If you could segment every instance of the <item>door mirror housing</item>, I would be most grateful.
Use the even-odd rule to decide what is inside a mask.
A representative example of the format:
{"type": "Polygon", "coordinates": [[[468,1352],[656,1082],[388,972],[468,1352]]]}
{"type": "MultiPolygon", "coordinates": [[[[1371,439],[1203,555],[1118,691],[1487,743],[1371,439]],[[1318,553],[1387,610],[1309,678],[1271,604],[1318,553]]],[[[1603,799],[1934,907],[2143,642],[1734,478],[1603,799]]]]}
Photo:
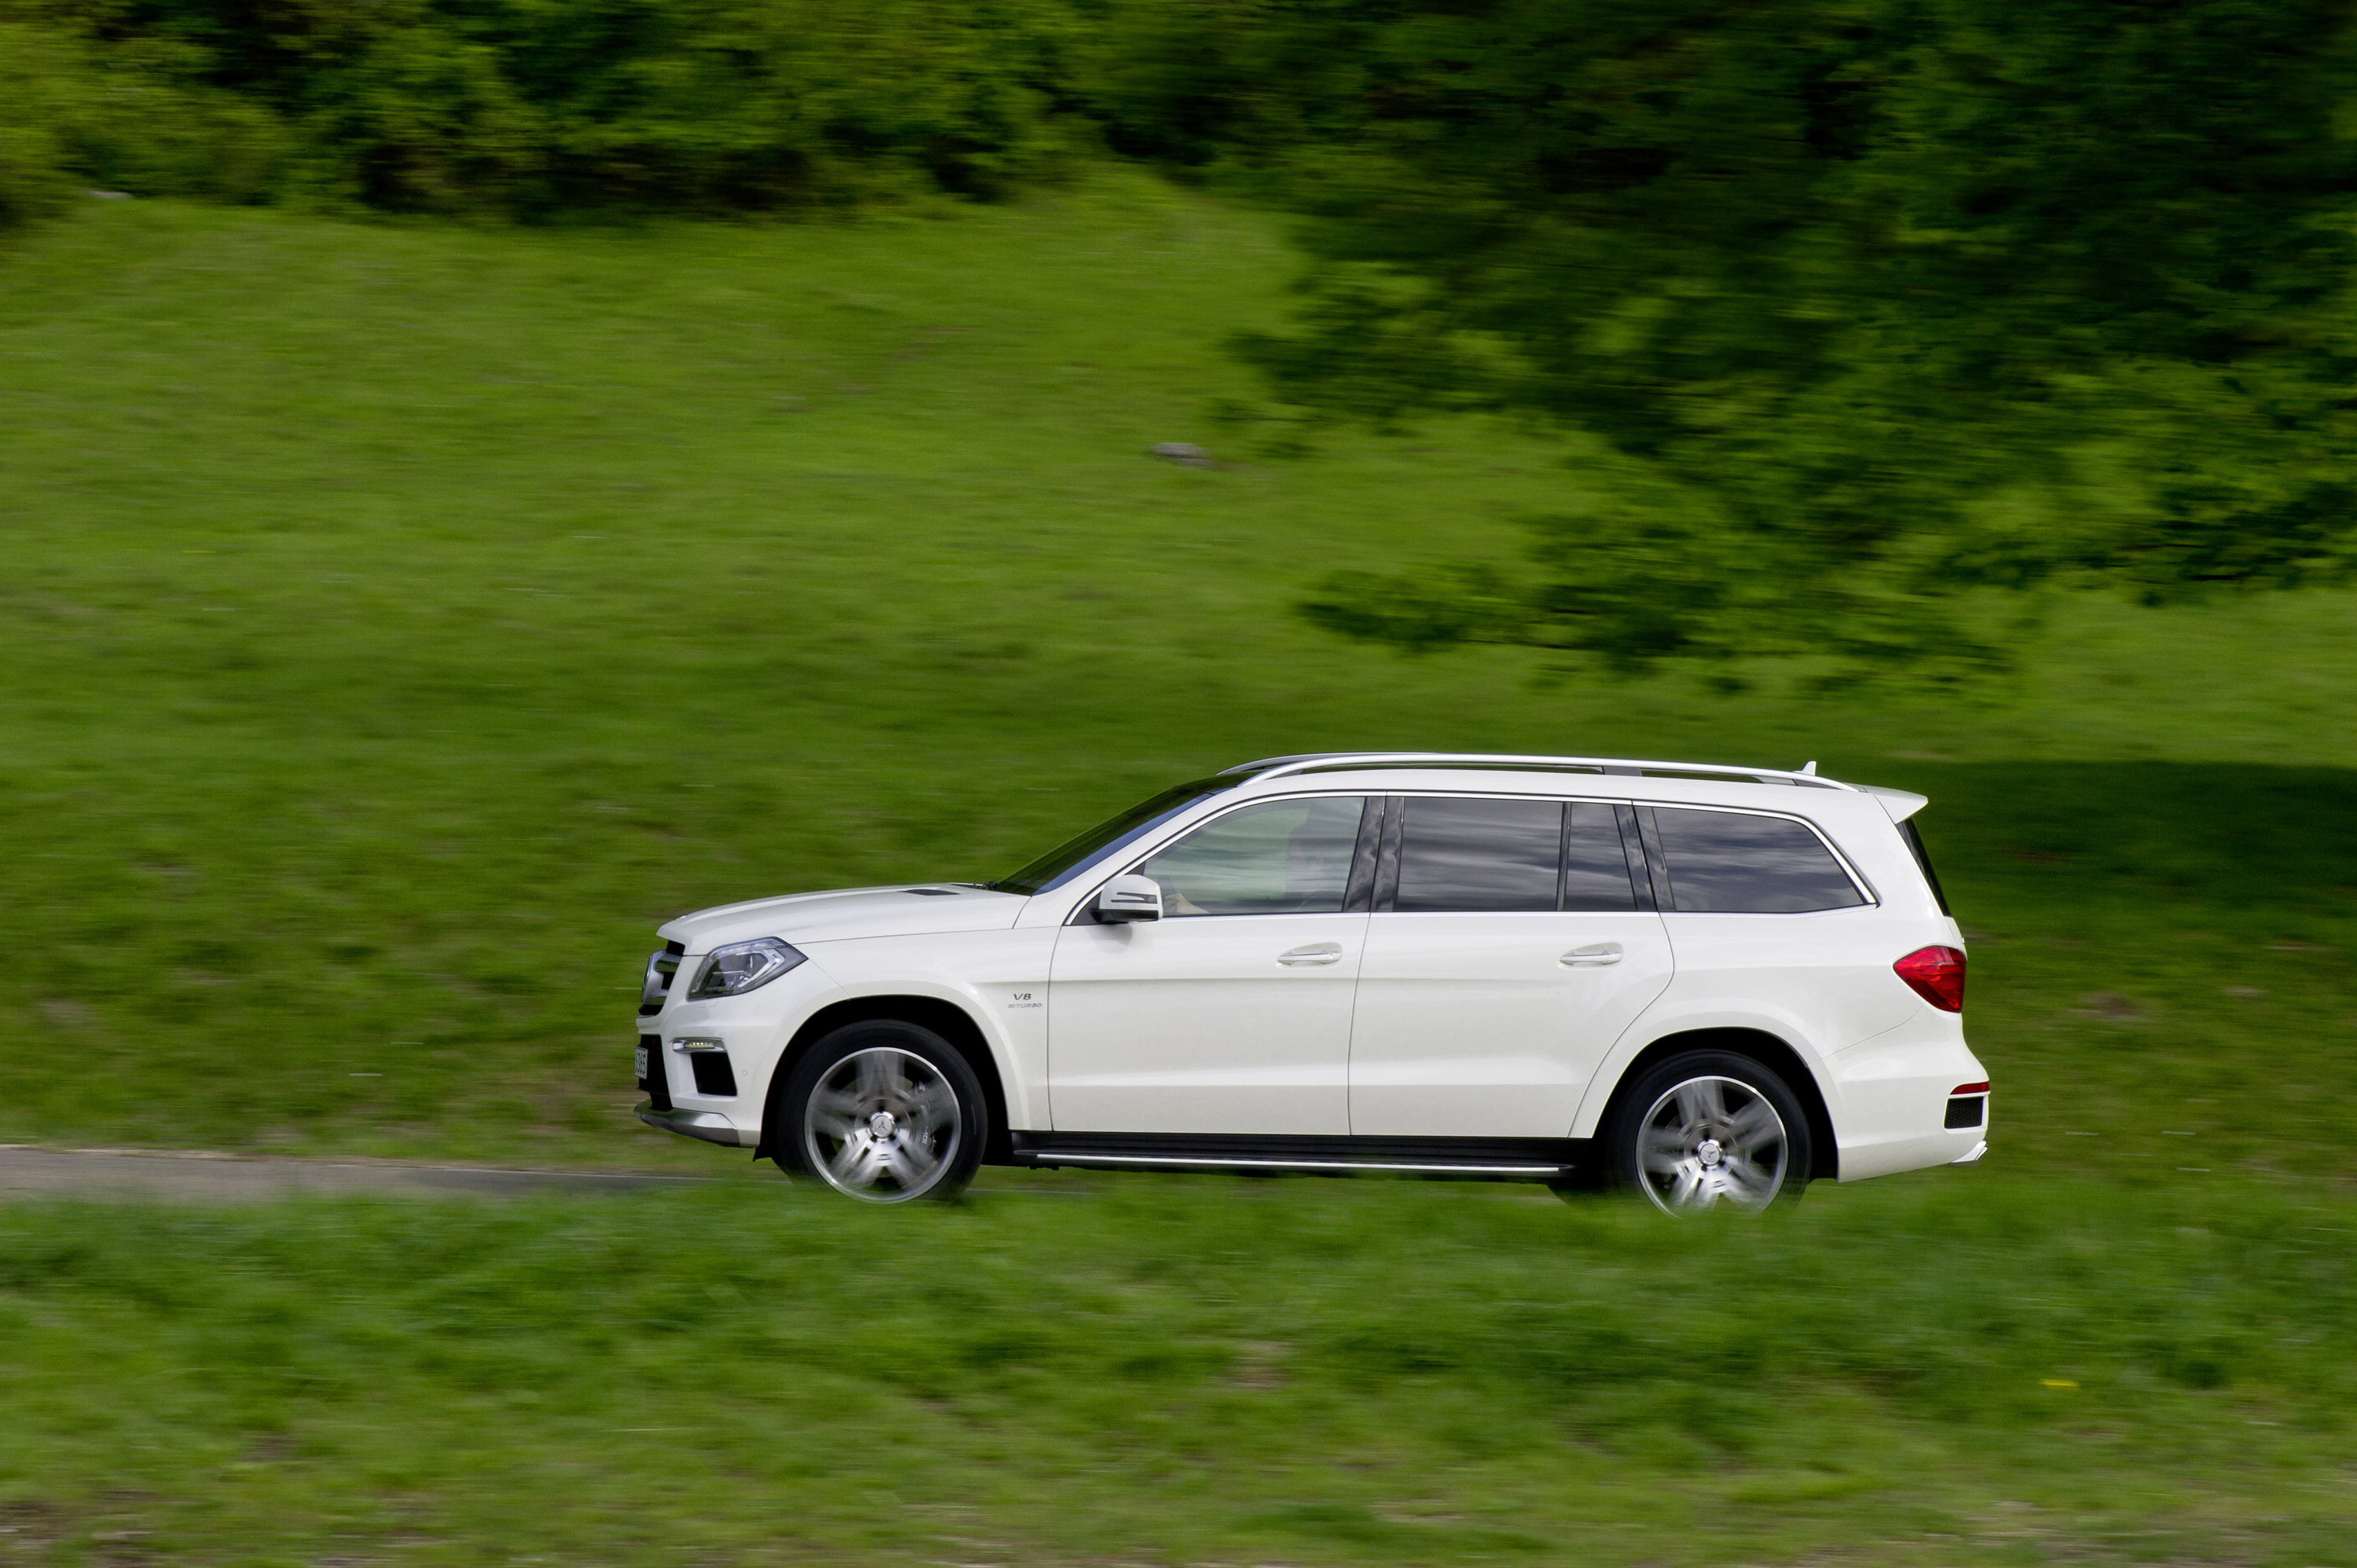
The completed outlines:
{"type": "Polygon", "coordinates": [[[1159,920],[1163,914],[1161,887],[1154,879],[1141,875],[1131,874],[1115,876],[1103,886],[1096,899],[1096,918],[1100,923],[1123,923],[1159,920]]]}

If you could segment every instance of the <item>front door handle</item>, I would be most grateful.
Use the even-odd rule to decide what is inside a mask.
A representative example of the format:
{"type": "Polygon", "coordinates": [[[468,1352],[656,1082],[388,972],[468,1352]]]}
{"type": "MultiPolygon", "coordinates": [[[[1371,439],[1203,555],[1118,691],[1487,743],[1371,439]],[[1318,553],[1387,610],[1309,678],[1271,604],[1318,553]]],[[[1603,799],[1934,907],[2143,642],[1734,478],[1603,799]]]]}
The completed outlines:
{"type": "Polygon", "coordinates": [[[1277,961],[1281,964],[1291,966],[1324,965],[1338,961],[1342,955],[1340,944],[1330,942],[1300,947],[1279,955],[1277,961]]]}
{"type": "Polygon", "coordinates": [[[1616,942],[1603,942],[1578,948],[1561,955],[1557,962],[1567,967],[1598,967],[1619,963],[1624,956],[1622,946],[1616,942]]]}

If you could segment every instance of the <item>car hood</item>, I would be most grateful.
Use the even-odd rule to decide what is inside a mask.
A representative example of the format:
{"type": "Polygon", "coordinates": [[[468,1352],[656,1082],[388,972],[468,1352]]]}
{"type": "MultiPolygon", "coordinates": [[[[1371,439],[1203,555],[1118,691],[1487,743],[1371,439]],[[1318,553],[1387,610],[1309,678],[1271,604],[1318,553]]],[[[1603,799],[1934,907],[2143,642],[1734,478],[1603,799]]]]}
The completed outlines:
{"type": "Polygon", "coordinates": [[[791,895],[713,908],[677,918],[660,928],[659,936],[683,943],[687,953],[699,955],[722,945],[768,936],[794,944],[866,937],[925,934],[1004,929],[1011,925],[1027,898],[968,885],[920,884],[791,895]]]}

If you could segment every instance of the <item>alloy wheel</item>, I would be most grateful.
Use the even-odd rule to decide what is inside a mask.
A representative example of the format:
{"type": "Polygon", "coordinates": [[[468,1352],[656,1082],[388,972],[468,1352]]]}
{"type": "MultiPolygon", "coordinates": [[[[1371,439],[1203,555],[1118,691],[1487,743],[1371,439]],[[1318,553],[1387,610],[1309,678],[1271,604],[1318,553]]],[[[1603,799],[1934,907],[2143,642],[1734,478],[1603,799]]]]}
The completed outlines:
{"type": "Polygon", "coordinates": [[[842,1194],[869,1202],[892,1203],[920,1197],[940,1183],[954,1165],[963,1131],[957,1092],[943,1073],[925,1058],[899,1047],[877,1046],[852,1052],[830,1068],[813,1089],[806,1104],[803,1133],[809,1168],[842,1194]]]}
{"type": "Polygon", "coordinates": [[[1670,1214],[1697,1213],[1723,1203],[1744,1210],[1759,1210],[1773,1201],[1786,1183],[1790,1143],[1781,1116],[1758,1088],[1724,1076],[1699,1076],[1675,1084],[1657,1100],[1640,1123],[1636,1148],[1640,1184],[1655,1205],[1670,1214]]]}

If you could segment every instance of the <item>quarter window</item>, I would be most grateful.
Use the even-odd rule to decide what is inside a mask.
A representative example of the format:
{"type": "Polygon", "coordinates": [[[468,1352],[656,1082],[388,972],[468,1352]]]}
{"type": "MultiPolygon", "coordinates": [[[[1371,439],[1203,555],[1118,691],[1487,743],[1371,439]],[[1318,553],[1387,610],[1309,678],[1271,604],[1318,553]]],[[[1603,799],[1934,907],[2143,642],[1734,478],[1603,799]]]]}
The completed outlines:
{"type": "Polygon", "coordinates": [[[1401,912],[1514,911],[1554,910],[1558,907],[1558,877],[1564,822],[1564,803],[1553,800],[1413,797],[1406,800],[1398,854],[1398,886],[1393,908],[1401,912]]]}
{"type": "Polygon", "coordinates": [[[1867,901],[1815,833],[1806,826],[1790,819],[1692,809],[1655,808],[1653,813],[1668,870],[1675,910],[1689,912],[1760,913],[1805,912],[1858,907],[1867,901]]]}
{"type": "Polygon", "coordinates": [[[1286,913],[1337,913],[1342,909],[1366,800],[1359,797],[1321,797],[1278,800],[1240,809],[1203,825],[1146,861],[1139,871],[1161,886],[1165,918],[1286,913]]]}

